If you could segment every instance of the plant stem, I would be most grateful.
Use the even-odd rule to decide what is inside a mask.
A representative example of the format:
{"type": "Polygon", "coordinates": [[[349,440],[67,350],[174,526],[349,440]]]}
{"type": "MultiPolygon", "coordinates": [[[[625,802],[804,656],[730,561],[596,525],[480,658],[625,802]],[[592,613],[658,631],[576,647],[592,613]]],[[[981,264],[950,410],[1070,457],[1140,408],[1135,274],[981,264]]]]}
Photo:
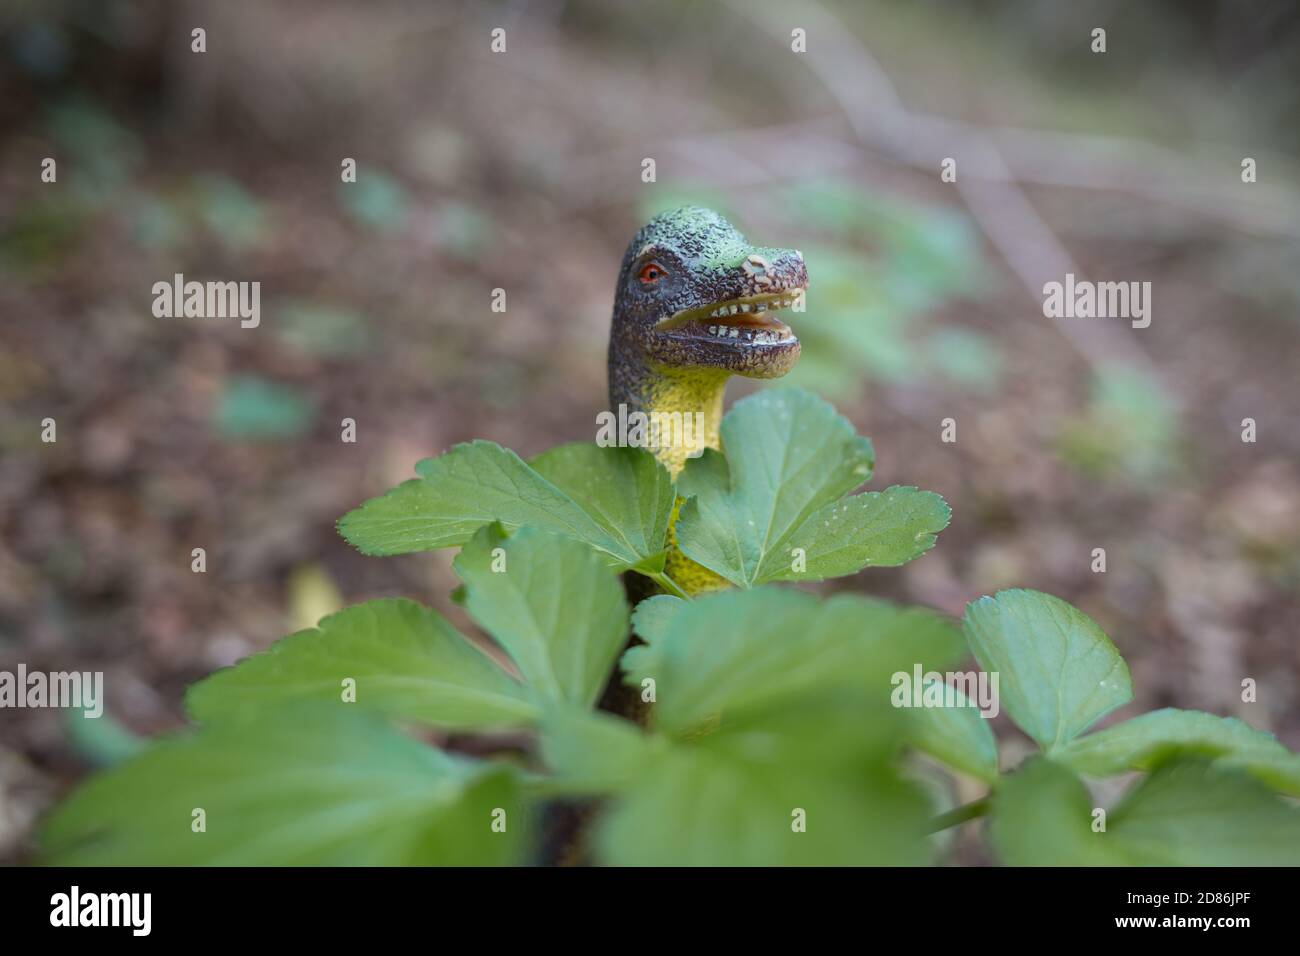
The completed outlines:
{"type": "Polygon", "coordinates": [[[932,820],[927,832],[932,833],[938,832],[986,815],[991,807],[990,798],[986,796],[943,813],[932,820]]]}
{"type": "Polygon", "coordinates": [[[690,600],[690,595],[685,592],[675,581],[664,572],[654,572],[646,575],[669,593],[685,600],[690,600]]]}

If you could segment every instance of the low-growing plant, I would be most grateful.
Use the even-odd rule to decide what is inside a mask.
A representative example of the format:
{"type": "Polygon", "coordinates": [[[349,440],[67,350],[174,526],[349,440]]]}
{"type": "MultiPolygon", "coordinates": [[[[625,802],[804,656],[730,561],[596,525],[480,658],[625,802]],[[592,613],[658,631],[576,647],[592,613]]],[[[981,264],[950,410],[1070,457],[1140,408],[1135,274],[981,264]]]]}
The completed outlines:
{"type": "Polygon", "coordinates": [[[735,405],[722,420],[722,450],[691,459],[677,480],[646,450],[569,443],[527,461],[491,442],[474,441],[417,464],[417,476],[342,517],[340,533],[366,554],[387,555],[456,547],[457,601],[492,641],[470,640],[435,611],[401,599],[373,600],[340,611],[192,687],[186,703],[196,724],[82,786],[42,828],[46,860],[74,864],[918,864],[939,861],[952,845],[942,832],[985,815],[991,855],[1007,864],[1280,864],[1300,862],[1300,756],[1238,720],[1164,708],[1088,733],[1092,724],[1133,699],[1127,665],[1099,625],[1065,601],[1031,590],[1009,590],[971,602],[960,625],[937,612],[844,593],[825,598],[775,583],[816,581],[912,560],[931,548],[950,517],[941,497],[906,486],[852,495],[872,475],[873,447],[827,404],[805,391],[764,391],[735,405]],[[1013,767],[981,712],[941,678],[970,655],[998,681],[1000,707],[1038,751],[1013,767]],[[664,568],[674,546],[733,586],[689,600],[664,568]],[[1084,780],[1142,773],[1116,804],[1099,807],[1084,780]],[[630,607],[620,574],[653,582],[661,592],[630,607]],[[921,706],[898,707],[901,675],[922,681],[921,706]]]}

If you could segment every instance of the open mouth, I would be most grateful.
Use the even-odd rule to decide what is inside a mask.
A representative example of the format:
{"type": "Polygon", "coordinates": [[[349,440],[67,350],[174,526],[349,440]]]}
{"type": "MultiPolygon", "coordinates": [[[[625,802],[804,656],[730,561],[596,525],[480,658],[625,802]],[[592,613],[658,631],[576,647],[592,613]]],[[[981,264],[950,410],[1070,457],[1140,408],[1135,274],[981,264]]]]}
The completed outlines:
{"type": "Polygon", "coordinates": [[[751,295],[681,311],[659,322],[655,327],[656,332],[671,333],[676,337],[723,341],[733,344],[756,345],[780,345],[794,343],[797,339],[790,327],[774,315],[780,310],[794,305],[804,296],[804,289],[800,287],[775,292],[751,295]]]}

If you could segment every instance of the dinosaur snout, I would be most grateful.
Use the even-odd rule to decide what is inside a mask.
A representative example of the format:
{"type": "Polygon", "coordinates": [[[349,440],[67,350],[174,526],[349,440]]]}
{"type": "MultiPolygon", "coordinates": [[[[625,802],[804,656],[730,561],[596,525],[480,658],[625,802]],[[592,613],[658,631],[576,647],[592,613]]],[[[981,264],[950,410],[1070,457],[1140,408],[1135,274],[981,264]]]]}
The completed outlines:
{"type": "Polygon", "coordinates": [[[764,250],[748,255],[739,266],[745,288],[740,294],[747,295],[782,292],[804,288],[807,283],[807,273],[802,254],[797,250],[764,250]]]}

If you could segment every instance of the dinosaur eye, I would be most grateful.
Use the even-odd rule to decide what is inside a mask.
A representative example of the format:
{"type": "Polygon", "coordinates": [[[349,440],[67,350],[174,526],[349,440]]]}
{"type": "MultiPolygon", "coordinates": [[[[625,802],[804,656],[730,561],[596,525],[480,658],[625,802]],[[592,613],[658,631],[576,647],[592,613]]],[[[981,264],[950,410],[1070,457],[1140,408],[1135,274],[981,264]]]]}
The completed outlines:
{"type": "Polygon", "coordinates": [[[656,262],[650,262],[642,268],[639,274],[639,279],[641,283],[648,285],[653,284],[668,274],[666,270],[656,262]]]}

